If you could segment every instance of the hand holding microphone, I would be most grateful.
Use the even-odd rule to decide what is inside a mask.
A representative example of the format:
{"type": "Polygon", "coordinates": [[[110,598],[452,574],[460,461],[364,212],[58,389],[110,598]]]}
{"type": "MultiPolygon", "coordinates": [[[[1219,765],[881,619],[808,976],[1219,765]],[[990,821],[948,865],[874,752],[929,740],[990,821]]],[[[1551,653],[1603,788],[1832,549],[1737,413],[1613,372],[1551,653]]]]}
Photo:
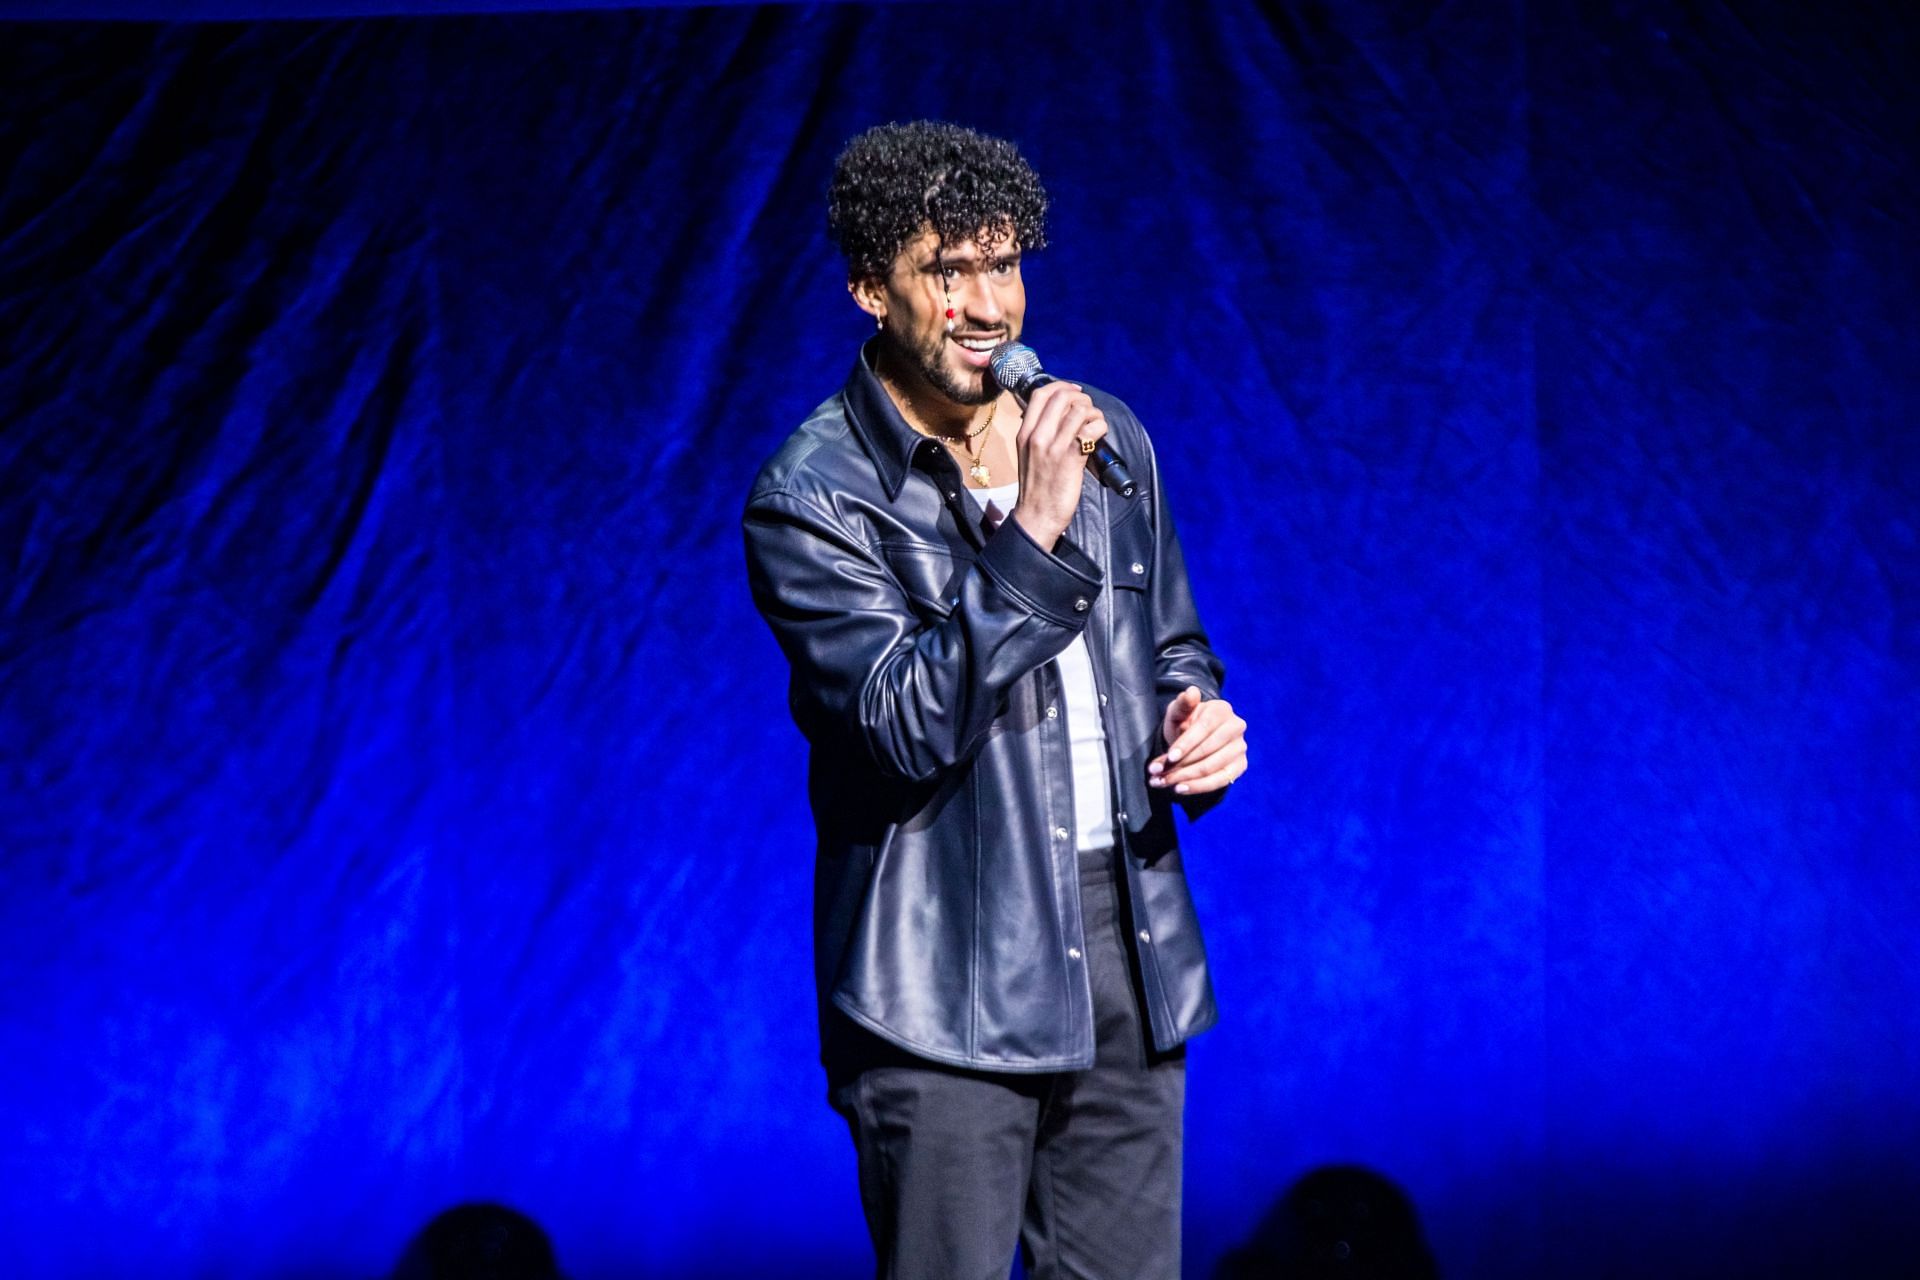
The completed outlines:
{"type": "Polygon", "coordinates": [[[1027,400],[1014,443],[1020,471],[1019,495],[1010,517],[1041,547],[1052,550],[1078,511],[1087,470],[1082,441],[1099,442],[1108,430],[1104,419],[1082,388],[1062,380],[1037,388],[1027,400]]]}
{"type": "MultiPolygon", "coordinates": [[[[1044,371],[1036,354],[1028,347],[1016,341],[1006,341],[996,347],[990,355],[990,368],[996,383],[1027,405],[1040,388],[1059,381],[1044,371]]],[[[1082,435],[1086,465],[1106,487],[1123,498],[1132,498],[1138,487],[1124,461],[1111,446],[1096,436],[1082,435]]],[[[1104,418],[1100,418],[1102,430],[1104,436],[1104,418]]]]}

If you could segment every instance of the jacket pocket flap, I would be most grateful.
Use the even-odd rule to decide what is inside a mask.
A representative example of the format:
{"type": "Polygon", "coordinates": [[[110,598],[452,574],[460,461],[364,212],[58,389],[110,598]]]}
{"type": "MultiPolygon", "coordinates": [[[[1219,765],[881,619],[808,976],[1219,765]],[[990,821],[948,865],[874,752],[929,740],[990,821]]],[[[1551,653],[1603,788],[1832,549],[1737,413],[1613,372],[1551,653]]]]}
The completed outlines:
{"type": "Polygon", "coordinates": [[[889,542],[881,544],[881,551],[897,583],[923,613],[943,618],[949,616],[957,605],[961,579],[971,566],[971,562],[956,557],[947,549],[917,542],[889,542]]]}
{"type": "Polygon", "coordinates": [[[1149,588],[1152,572],[1154,544],[1153,529],[1141,503],[1134,503],[1131,510],[1110,529],[1109,556],[1110,581],[1116,588],[1143,591],[1149,588]]]}

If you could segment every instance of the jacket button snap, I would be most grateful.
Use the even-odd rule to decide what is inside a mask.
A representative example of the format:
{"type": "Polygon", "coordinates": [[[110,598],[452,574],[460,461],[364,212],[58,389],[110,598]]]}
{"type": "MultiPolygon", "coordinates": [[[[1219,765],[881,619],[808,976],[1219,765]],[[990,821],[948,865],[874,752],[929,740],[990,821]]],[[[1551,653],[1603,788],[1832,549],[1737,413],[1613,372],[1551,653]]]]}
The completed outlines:
{"type": "Polygon", "coordinates": [[[1136,575],[1141,575],[1145,573],[1145,567],[1143,563],[1139,562],[1133,562],[1130,566],[1131,572],[1136,575]]]}
{"type": "Polygon", "coordinates": [[[1086,612],[1090,607],[1090,601],[1085,597],[1079,597],[1074,600],[1073,606],[1076,612],[1086,612]]]}
{"type": "Polygon", "coordinates": [[[1151,938],[1150,933],[1146,930],[1142,930],[1137,934],[1142,943],[1151,943],[1151,938]]]}
{"type": "Polygon", "coordinates": [[[1051,720],[1058,718],[1058,713],[1057,706],[1049,706],[1046,711],[1047,718],[1051,720]]]}
{"type": "Polygon", "coordinates": [[[1119,811],[1116,816],[1119,821],[1123,824],[1128,820],[1128,814],[1124,811],[1119,811]]]}
{"type": "Polygon", "coordinates": [[[1069,948],[1067,953],[1070,959],[1077,960],[1081,959],[1081,951],[1077,948],[1069,948]]]}
{"type": "Polygon", "coordinates": [[[1064,828],[1056,828],[1053,833],[1055,841],[1064,841],[1068,836],[1068,831],[1064,828]]]}

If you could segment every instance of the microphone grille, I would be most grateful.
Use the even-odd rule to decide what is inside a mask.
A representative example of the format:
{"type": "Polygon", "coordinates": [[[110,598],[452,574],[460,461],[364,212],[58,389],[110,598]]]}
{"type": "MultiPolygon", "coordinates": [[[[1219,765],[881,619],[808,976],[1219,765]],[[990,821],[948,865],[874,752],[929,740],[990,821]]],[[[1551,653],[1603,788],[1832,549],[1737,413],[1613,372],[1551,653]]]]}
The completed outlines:
{"type": "Polygon", "coordinates": [[[1039,359],[1032,349],[1017,341],[1006,341],[994,348],[989,359],[991,371],[995,379],[1002,387],[1019,395],[1024,394],[1029,384],[1043,372],[1039,359]]]}

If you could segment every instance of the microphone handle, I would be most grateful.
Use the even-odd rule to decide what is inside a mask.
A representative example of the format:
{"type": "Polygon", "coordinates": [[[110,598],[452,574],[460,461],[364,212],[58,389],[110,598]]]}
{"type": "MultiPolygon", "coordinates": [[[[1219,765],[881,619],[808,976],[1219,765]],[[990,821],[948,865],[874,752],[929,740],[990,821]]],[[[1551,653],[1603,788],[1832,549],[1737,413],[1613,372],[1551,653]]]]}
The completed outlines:
{"type": "Polygon", "coordinates": [[[1094,453],[1088,456],[1087,464],[1097,479],[1110,490],[1126,500],[1135,497],[1138,487],[1124,461],[1103,438],[1096,446],[1094,453]]]}
{"type": "MultiPolygon", "coordinates": [[[[1138,487],[1125,462],[1104,438],[1097,443],[1094,453],[1087,456],[1086,465],[1103,485],[1122,498],[1130,499],[1134,497],[1138,487]]],[[[1021,387],[1015,390],[1015,394],[1024,406],[1033,391],[1044,385],[1060,380],[1044,372],[1038,372],[1021,387]]]]}

